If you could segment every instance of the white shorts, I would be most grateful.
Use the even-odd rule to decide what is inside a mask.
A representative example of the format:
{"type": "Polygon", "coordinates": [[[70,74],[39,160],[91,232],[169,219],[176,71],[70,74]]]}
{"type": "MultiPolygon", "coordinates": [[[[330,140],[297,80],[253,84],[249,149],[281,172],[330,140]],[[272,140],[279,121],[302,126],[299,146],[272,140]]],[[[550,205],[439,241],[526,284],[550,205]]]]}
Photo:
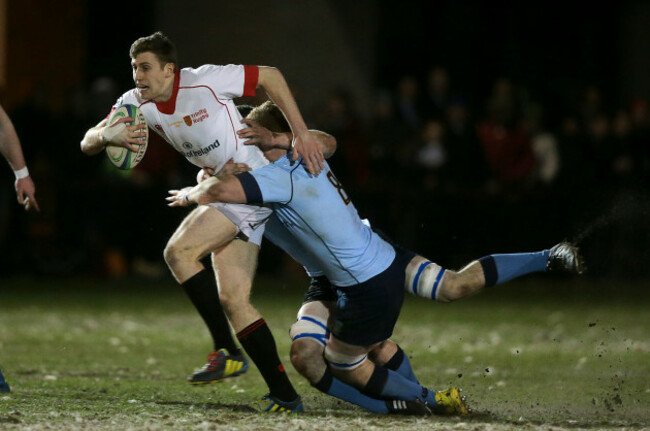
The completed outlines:
{"type": "Polygon", "coordinates": [[[259,246],[261,245],[264,230],[264,226],[267,220],[272,214],[272,210],[266,207],[246,204],[211,203],[206,204],[217,209],[236,225],[239,231],[237,238],[250,242],[259,246]]]}

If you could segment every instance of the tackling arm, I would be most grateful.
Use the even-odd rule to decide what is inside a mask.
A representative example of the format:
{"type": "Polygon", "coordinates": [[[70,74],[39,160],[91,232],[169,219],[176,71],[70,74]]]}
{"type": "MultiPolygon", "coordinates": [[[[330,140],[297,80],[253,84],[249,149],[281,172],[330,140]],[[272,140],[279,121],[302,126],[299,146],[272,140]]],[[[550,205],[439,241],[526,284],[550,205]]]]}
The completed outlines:
{"type": "Polygon", "coordinates": [[[278,69],[271,67],[259,66],[259,70],[258,85],[264,89],[271,100],[280,108],[287,120],[291,128],[293,135],[293,144],[296,151],[294,155],[294,160],[297,160],[299,154],[302,156],[309,170],[313,174],[318,174],[323,167],[323,155],[314,138],[309,132],[296,103],[282,74],[278,69]]]}
{"type": "Polygon", "coordinates": [[[205,204],[218,202],[229,203],[247,203],[247,199],[242,185],[240,181],[236,176],[229,174],[219,174],[204,180],[199,184],[193,187],[189,187],[179,190],[169,190],[170,196],[166,198],[170,207],[183,206],[188,206],[192,204],[205,204]]]}

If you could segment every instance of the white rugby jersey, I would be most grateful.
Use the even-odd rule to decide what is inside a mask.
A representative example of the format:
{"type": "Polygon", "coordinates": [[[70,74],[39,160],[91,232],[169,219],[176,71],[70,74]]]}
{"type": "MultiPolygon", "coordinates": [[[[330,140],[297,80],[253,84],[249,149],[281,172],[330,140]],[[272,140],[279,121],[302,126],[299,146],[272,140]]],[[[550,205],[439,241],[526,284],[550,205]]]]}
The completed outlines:
{"type": "Polygon", "coordinates": [[[207,167],[219,171],[228,160],[232,159],[236,162],[248,164],[254,170],[269,163],[257,147],[244,145],[244,141],[238,137],[235,131],[247,127],[240,123],[241,117],[232,99],[243,96],[254,96],[259,74],[258,66],[226,65],[227,66],[205,65],[196,69],[184,68],[176,71],[172,95],[168,101],[159,103],[154,101],[141,99],[135,89],[126,92],[117,101],[113,108],[126,103],[133,104],[139,107],[144,115],[150,128],[156,132],[194,165],[202,168],[207,167]]]}

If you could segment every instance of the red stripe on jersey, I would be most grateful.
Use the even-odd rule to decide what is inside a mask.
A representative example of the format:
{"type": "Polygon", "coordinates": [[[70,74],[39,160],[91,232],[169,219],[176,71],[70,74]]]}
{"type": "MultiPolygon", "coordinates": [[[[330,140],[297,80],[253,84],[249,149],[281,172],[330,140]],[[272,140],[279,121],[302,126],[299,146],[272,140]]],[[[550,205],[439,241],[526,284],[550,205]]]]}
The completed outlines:
{"type": "Polygon", "coordinates": [[[106,117],[105,119],[108,120],[114,111],[115,111],[116,107],[112,107],[111,111],[109,113],[106,117]]]}
{"type": "Polygon", "coordinates": [[[245,75],[245,79],[244,88],[242,96],[245,97],[251,97],[255,96],[259,78],[259,70],[258,66],[254,66],[244,65],[245,75]]]}
{"type": "Polygon", "coordinates": [[[180,69],[177,68],[175,71],[174,83],[172,93],[170,99],[164,102],[155,102],[158,110],[163,114],[172,115],[175,111],[175,107],[180,81],[180,69]]]}

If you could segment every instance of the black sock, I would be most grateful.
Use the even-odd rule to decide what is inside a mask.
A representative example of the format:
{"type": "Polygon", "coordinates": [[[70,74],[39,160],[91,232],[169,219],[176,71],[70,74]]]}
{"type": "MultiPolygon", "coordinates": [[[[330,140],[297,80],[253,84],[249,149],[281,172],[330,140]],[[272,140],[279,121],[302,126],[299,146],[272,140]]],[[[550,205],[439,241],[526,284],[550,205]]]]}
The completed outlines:
{"type": "Polygon", "coordinates": [[[278,355],[276,345],[270,330],[267,325],[264,319],[259,319],[238,333],[237,338],[249,356],[256,365],[262,375],[270,390],[271,395],[278,398],[283,401],[292,401],[296,399],[298,395],[288,378],[278,355]]]}
{"type": "Polygon", "coordinates": [[[486,285],[486,287],[490,287],[496,285],[498,278],[498,272],[496,264],[493,256],[486,256],[479,259],[478,260],[482,267],[484,274],[486,285]]]}
{"type": "Polygon", "coordinates": [[[393,371],[397,371],[401,365],[404,359],[405,354],[404,353],[402,349],[398,346],[397,345],[397,350],[393,357],[385,364],[383,366],[388,369],[393,371]]]}
{"type": "Polygon", "coordinates": [[[330,389],[332,385],[333,380],[333,376],[330,371],[328,367],[327,369],[326,367],[325,372],[321,378],[317,383],[312,385],[314,387],[320,391],[327,394],[330,389]]]}
{"type": "Polygon", "coordinates": [[[363,393],[371,397],[379,399],[383,399],[382,392],[388,380],[389,376],[389,372],[386,368],[379,366],[375,366],[373,372],[365,386],[361,391],[363,393]]]}
{"type": "Polygon", "coordinates": [[[241,354],[232,336],[229,323],[225,315],[219,299],[218,292],[215,279],[211,271],[204,269],[189,279],[185,281],[182,285],[194,306],[202,317],[210,332],[213,340],[215,350],[223,348],[227,349],[230,354],[241,354]]]}

